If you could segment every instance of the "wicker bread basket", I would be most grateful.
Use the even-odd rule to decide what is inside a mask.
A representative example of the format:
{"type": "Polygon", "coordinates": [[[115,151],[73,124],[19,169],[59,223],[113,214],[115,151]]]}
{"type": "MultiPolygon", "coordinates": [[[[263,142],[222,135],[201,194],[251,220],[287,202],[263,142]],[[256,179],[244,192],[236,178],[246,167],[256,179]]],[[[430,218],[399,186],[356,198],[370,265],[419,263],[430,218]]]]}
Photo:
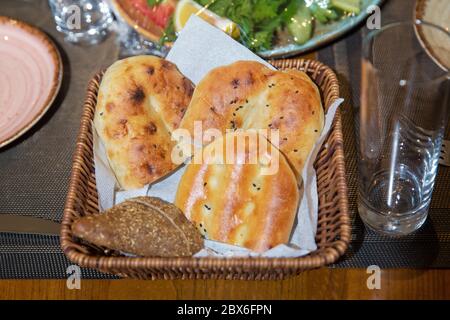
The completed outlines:
{"type": "MultiPolygon", "coordinates": [[[[233,279],[279,279],[298,274],[303,270],[317,268],[335,262],[347,249],[350,233],[347,191],[340,112],[337,112],[330,134],[317,157],[316,162],[319,203],[318,225],[316,237],[318,249],[306,256],[298,258],[142,258],[120,256],[106,252],[101,248],[96,248],[76,241],[72,235],[71,226],[74,220],[81,216],[99,214],[94,168],[92,134],[92,122],[96,105],[97,94],[102,74],[98,74],[89,83],[74,157],[69,189],[66,201],[61,232],[61,245],[64,252],[71,261],[81,266],[98,269],[103,272],[140,279],[210,278],[233,279]]],[[[331,69],[317,61],[298,59],[272,61],[273,65],[279,69],[294,68],[305,71],[316,83],[320,88],[324,105],[326,110],[339,95],[339,88],[337,78],[331,69]]]]}

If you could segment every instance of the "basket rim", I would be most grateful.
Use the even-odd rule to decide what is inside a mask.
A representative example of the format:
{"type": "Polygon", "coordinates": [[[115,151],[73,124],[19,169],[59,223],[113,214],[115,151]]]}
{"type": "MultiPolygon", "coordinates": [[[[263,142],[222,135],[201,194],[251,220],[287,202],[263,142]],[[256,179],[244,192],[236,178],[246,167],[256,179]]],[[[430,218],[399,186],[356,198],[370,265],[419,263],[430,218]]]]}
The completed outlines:
{"type": "MultiPolygon", "coordinates": [[[[340,109],[336,113],[332,129],[340,137],[341,141],[335,151],[338,159],[337,168],[340,174],[335,175],[336,183],[339,187],[337,191],[339,200],[336,204],[339,208],[340,213],[337,220],[339,239],[332,242],[330,247],[318,249],[304,256],[291,258],[245,257],[202,257],[198,258],[190,257],[137,257],[88,255],[78,250],[70,234],[75,201],[70,195],[75,193],[78,187],[77,183],[82,175],[81,168],[82,159],[85,149],[84,143],[87,136],[89,127],[92,123],[92,114],[85,101],[83,108],[80,127],[73,159],[73,164],[61,227],[60,240],[62,250],[69,260],[86,267],[99,269],[104,272],[108,272],[112,269],[119,270],[126,268],[137,271],[152,268],[176,268],[180,269],[201,268],[207,269],[214,268],[235,268],[264,270],[269,269],[313,269],[334,263],[338,258],[344,254],[349,245],[351,230],[343,148],[340,109]]],[[[317,72],[325,72],[331,83],[329,105],[339,98],[339,85],[337,77],[333,70],[321,62],[309,59],[283,59],[281,60],[268,60],[271,64],[280,69],[288,69],[295,65],[303,65],[305,69],[312,68],[317,72]]],[[[87,90],[86,99],[97,95],[95,88],[100,83],[103,71],[95,75],[90,81],[87,90]]]]}

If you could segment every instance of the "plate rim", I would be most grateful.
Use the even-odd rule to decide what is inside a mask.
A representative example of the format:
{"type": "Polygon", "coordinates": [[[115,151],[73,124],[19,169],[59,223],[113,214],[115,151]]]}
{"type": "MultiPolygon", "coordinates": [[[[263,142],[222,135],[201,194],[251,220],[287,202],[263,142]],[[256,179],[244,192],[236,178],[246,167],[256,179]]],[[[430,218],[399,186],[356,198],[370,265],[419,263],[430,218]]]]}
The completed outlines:
{"type": "Polygon", "coordinates": [[[28,33],[39,40],[48,50],[55,68],[52,81],[52,86],[44,103],[39,108],[39,110],[35,116],[30,121],[26,123],[18,130],[10,136],[3,140],[0,140],[0,148],[2,148],[16,140],[32,128],[47,112],[57,96],[62,83],[63,69],[63,65],[61,55],[55,43],[50,38],[48,35],[38,28],[27,23],[7,16],[0,15],[0,25],[12,25],[28,33]]]}
{"type": "Polygon", "coordinates": [[[414,9],[414,18],[417,19],[423,20],[423,18],[428,1],[426,0],[416,0],[415,6],[414,9]]]}
{"type": "MultiPolygon", "coordinates": [[[[430,58],[435,61],[438,66],[446,72],[450,72],[450,67],[446,65],[438,55],[433,50],[429,40],[425,37],[421,28],[421,24],[417,24],[416,27],[417,36],[419,41],[424,49],[429,55],[430,58]]],[[[443,32],[449,33],[443,26],[439,25],[434,22],[425,20],[424,17],[426,10],[430,3],[430,0],[416,0],[414,8],[413,16],[414,22],[420,21],[423,23],[430,25],[437,28],[441,28],[443,32]]]]}

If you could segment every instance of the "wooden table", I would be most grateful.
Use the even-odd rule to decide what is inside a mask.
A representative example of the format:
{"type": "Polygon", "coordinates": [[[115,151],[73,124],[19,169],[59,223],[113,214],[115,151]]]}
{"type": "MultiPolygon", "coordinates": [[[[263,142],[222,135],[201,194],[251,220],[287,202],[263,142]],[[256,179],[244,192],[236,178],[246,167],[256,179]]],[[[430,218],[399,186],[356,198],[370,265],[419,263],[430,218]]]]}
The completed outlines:
{"type": "MultiPolygon", "coordinates": [[[[367,286],[367,280],[370,275],[363,269],[323,269],[305,272],[298,276],[281,281],[261,281],[191,280],[161,281],[109,280],[81,280],[81,290],[67,290],[66,280],[0,280],[0,299],[450,299],[450,270],[409,270],[401,269],[381,271],[381,289],[369,290],[367,286]]],[[[15,14],[19,17],[30,14],[25,7],[17,5],[23,11],[18,11],[12,7],[15,1],[9,1],[11,12],[7,10],[5,14],[15,14]]]]}
{"type": "Polygon", "coordinates": [[[381,290],[369,290],[367,286],[367,280],[370,275],[361,269],[321,269],[305,272],[298,276],[281,281],[249,281],[203,280],[149,281],[125,280],[81,280],[81,290],[68,290],[64,280],[0,280],[0,299],[152,299],[450,299],[450,270],[381,270],[381,290]]]}

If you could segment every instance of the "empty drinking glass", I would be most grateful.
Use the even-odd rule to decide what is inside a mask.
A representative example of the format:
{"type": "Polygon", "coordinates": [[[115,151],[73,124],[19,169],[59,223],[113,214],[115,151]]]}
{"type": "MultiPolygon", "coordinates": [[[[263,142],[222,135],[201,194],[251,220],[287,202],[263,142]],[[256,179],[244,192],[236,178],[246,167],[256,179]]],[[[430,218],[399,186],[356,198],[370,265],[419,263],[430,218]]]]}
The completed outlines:
{"type": "Polygon", "coordinates": [[[49,0],[49,4],[53,14],[56,24],[57,31],[64,33],[67,41],[83,44],[95,44],[100,42],[104,39],[113,20],[113,16],[107,3],[105,0],[49,0]]]}
{"type": "Polygon", "coordinates": [[[359,129],[359,192],[358,207],[360,215],[365,224],[376,231],[390,235],[400,235],[407,234],[419,228],[426,220],[437,170],[440,150],[445,126],[448,122],[450,78],[448,68],[448,59],[450,55],[450,34],[441,28],[419,20],[415,22],[395,23],[373,32],[365,39],[363,48],[361,105],[359,129]]]}

